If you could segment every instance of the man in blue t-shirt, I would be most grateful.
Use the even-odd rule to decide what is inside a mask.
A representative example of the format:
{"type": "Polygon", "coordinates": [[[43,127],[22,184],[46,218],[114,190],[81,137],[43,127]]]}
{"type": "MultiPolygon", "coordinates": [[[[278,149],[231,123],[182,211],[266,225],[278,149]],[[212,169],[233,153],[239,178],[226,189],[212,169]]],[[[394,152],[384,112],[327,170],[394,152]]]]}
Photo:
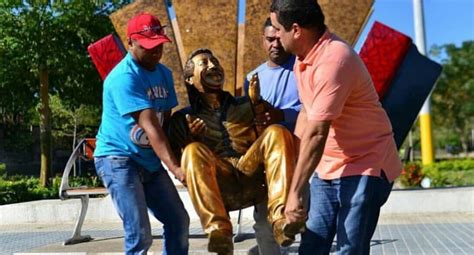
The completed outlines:
{"type": "MultiPolygon", "coordinates": [[[[272,26],[270,18],[267,18],[264,24],[263,31],[263,47],[268,55],[268,61],[262,64],[248,74],[244,86],[246,93],[248,93],[249,84],[254,74],[258,75],[260,87],[260,95],[262,99],[270,104],[263,113],[256,115],[256,122],[264,126],[275,123],[279,123],[283,125],[293,132],[298,114],[300,110],[301,104],[299,100],[296,82],[293,72],[293,66],[295,61],[295,57],[289,53],[285,52],[279,40],[275,35],[275,30],[272,26]]],[[[254,226],[258,247],[258,253],[262,255],[270,254],[275,255],[287,253],[287,249],[279,246],[275,240],[273,234],[272,229],[267,220],[267,204],[264,202],[255,206],[254,215],[255,222],[254,226]]],[[[250,252],[257,253],[257,248],[252,248],[250,252]]]]}
{"type": "Polygon", "coordinates": [[[188,254],[189,217],[174,185],[161,163],[161,160],[180,182],[185,183],[185,176],[171,149],[163,128],[169,118],[172,108],[178,105],[171,72],[167,67],[159,63],[163,52],[163,44],[171,41],[163,32],[163,28],[157,18],[147,13],[141,13],[129,20],[127,32],[129,51],[125,58],[110,72],[104,83],[102,121],[97,136],[97,146],[94,154],[97,173],[102,179],[111,196],[118,214],[122,220],[125,233],[125,254],[145,254],[152,244],[151,228],[148,216],[148,210],[163,224],[164,232],[163,254],[188,254]]]}
{"type": "Polygon", "coordinates": [[[275,108],[268,110],[265,122],[284,124],[290,131],[293,131],[301,105],[298,96],[296,82],[293,71],[293,67],[295,60],[294,56],[284,51],[279,40],[275,36],[275,31],[269,18],[264,22],[263,47],[268,55],[268,60],[249,73],[245,82],[244,87],[246,93],[248,92],[249,82],[254,74],[258,74],[260,85],[260,92],[261,98],[275,108]]]}

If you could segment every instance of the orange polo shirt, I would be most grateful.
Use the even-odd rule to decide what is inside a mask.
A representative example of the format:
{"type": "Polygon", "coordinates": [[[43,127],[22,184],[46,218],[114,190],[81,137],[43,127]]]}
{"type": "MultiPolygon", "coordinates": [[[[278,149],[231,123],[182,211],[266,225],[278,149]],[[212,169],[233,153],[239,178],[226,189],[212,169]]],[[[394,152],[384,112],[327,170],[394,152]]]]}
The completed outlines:
{"type": "Polygon", "coordinates": [[[332,120],[322,159],[315,170],[320,178],[329,180],[347,176],[360,175],[380,176],[382,168],[391,182],[400,174],[402,167],[393,137],[392,127],[385,111],[381,106],[370,76],[364,64],[357,54],[346,43],[327,30],[304,59],[297,59],[294,70],[298,85],[299,97],[306,111],[308,120],[322,121],[332,120]]]}

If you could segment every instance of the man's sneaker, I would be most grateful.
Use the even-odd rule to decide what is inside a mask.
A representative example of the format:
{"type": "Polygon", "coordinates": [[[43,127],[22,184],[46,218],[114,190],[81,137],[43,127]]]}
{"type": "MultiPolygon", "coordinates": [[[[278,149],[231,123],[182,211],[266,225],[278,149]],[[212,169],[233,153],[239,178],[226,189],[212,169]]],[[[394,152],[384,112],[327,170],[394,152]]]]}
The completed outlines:
{"type": "Polygon", "coordinates": [[[295,240],[295,235],[299,233],[301,233],[305,231],[305,221],[292,223],[291,224],[287,223],[285,219],[281,219],[276,221],[273,223],[273,231],[275,239],[279,245],[283,246],[284,247],[290,246],[295,240]]]}
{"type": "Polygon", "coordinates": [[[222,230],[213,230],[208,236],[209,241],[208,246],[208,251],[218,253],[219,255],[232,254],[233,250],[232,233],[228,231],[222,230]]]}

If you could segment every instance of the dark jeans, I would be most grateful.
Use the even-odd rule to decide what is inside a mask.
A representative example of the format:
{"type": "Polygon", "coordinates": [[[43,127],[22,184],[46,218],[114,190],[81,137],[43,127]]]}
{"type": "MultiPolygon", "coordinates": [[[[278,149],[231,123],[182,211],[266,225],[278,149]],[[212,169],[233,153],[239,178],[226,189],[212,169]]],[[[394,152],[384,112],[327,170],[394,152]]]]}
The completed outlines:
{"type": "Polygon", "coordinates": [[[310,207],[306,224],[307,229],[302,235],[301,244],[299,250],[299,254],[317,255],[330,253],[334,237],[337,233],[337,244],[336,249],[338,254],[370,254],[370,241],[376,227],[381,207],[388,199],[393,183],[390,184],[383,173],[382,177],[364,176],[352,176],[331,180],[322,180],[315,175],[312,180],[310,190],[310,207]]]}
{"type": "Polygon", "coordinates": [[[122,220],[125,233],[125,250],[126,254],[146,254],[152,243],[151,228],[147,208],[163,225],[163,237],[164,241],[163,250],[163,254],[175,255],[188,254],[189,217],[180,198],[176,189],[169,176],[164,169],[151,173],[141,168],[138,164],[128,157],[113,156],[95,158],[95,162],[97,174],[101,177],[110,194],[118,214],[122,220]]]}

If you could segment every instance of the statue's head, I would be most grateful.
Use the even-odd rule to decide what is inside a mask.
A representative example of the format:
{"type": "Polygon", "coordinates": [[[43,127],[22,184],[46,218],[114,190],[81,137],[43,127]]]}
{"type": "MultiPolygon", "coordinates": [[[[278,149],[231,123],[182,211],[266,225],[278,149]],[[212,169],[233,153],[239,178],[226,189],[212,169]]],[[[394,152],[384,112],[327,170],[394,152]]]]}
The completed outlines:
{"type": "Polygon", "coordinates": [[[200,48],[192,52],[189,57],[184,68],[184,77],[187,83],[193,85],[199,92],[204,93],[214,93],[220,91],[222,91],[224,83],[225,78],[224,74],[224,70],[220,64],[218,60],[209,49],[204,48],[200,48]]]}

